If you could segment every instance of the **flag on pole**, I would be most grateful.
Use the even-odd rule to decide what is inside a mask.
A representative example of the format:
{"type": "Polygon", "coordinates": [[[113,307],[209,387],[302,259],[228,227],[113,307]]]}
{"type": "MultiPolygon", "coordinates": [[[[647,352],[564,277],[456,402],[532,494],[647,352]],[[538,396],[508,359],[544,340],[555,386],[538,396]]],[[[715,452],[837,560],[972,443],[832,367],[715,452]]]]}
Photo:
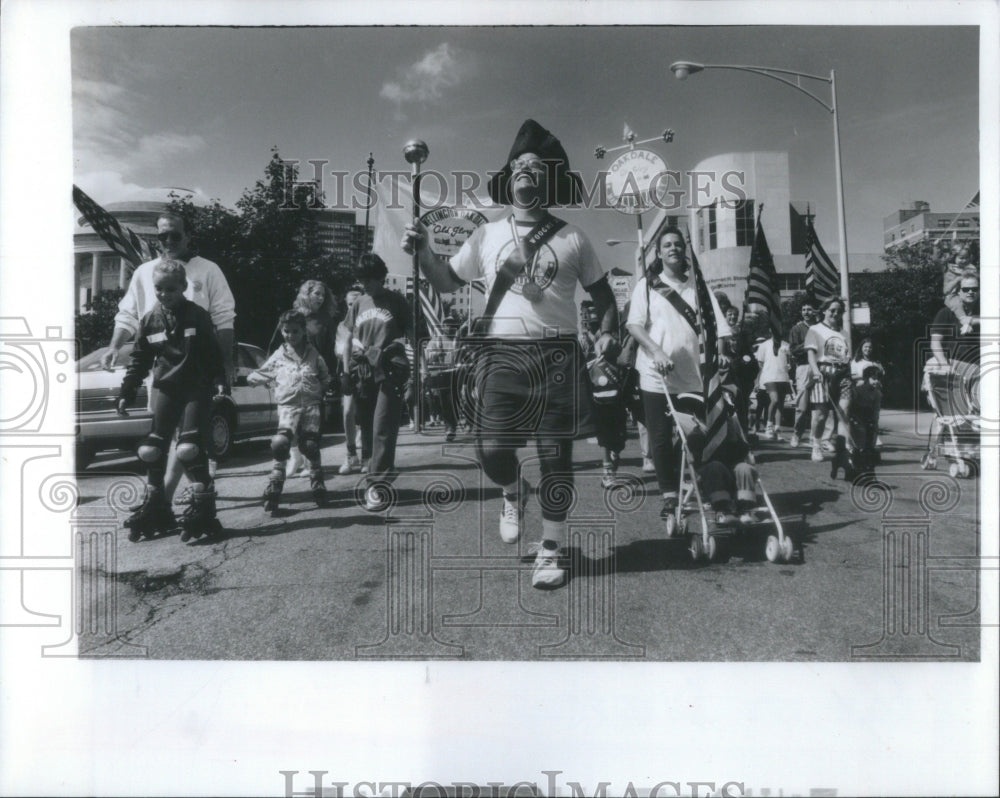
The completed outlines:
{"type": "Polygon", "coordinates": [[[696,285],[699,329],[699,354],[703,385],[705,436],[706,441],[701,462],[708,462],[726,439],[728,419],[730,411],[718,371],[718,344],[716,318],[709,291],[702,274],[693,248],[689,240],[688,249],[691,254],[693,271],[696,285]]]}
{"type": "Polygon", "coordinates": [[[110,213],[90,198],[87,194],[74,184],[73,189],[73,197],[74,203],[86,221],[114,252],[136,266],[157,257],[148,242],[126,226],[122,226],[110,213]]]}
{"type": "Polygon", "coordinates": [[[823,248],[816,235],[811,216],[807,214],[806,218],[807,232],[806,277],[806,291],[820,303],[840,295],[839,272],[823,248]]]}
{"type": "Polygon", "coordinates": [[[774,262],[762,227],[760,214],[758,215],[750,258],[748,278],[745,301],[747,305],[755,304],[763,307],[769,315],[771,330],[780,337],[782,330],[781,308],[777,276],[774,262]]]}
{"type": "Polygon", "coordinates": [[[433,336],[442,335],[444,328],[444,306],[440,294],[428,283],[421,281],[419,288],[419,298],[423,317],[426,322],[429,333],[433,336]]]}

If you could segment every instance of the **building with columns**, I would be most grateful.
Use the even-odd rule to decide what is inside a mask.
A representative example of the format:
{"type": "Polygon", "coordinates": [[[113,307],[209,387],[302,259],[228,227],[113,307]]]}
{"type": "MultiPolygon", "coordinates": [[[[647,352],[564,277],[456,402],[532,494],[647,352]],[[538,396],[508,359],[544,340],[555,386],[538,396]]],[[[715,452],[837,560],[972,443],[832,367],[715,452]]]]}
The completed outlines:
{"type": "MultiPolygon", "coordinates": [[[[102,292],[127,288],[133,265],[112,251],[104,241],[82,217],[77,216],[74,232],[74,276],[77,312],[86,312],[88,304],[102,292]]],[[[210,204],[208,198],[194,190],[178,187],[161,187],[133,192],[125,200],[109,203],[103,206],[123,227],[127,227],[146,240],[156,249],[156,219],[174,199],[187,198],[195,205],[204,206],[210,204]]]]}

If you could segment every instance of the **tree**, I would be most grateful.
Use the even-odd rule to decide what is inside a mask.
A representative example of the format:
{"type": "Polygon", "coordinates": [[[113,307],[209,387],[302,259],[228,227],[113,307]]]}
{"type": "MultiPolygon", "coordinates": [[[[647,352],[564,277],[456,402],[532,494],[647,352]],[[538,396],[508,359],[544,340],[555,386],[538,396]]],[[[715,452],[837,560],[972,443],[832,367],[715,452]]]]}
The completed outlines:
{"type": "MultiPolygon", "coordinates": [[[[923,366],[929,346],[928,325],[943,304],[942,289],[942,253],[930,240],[896,248],[882,256],[890,268],[880,273],[867,272],[851,275],[851,291],[853,299],[867,302],[872,317],[868,335],[872,340],[878,358],[886,369],[883,401],[885,405],[910,409],[918,407],[923,366]]],[[[861,339],[855,334],[854,347],[860,345],[861,339]]]]}
{"type": "Polygon", "coordinates": [[[87,313],[77,313],[75,319],[76,336],[79,348],[79,356],[81,357],[109,343],[114,325],[114,318],[118,310],[118,304],[125,292],[121,288],[102,292],[95,297],[86,305],[87,313]]]}
{"type": "Polygon", "coordinates": [[[277,148],[272,148],[272,154],[261,179],[243,192],[234,212],[216,203],[199,209],[183,198],[175,200],[170,207],[183,216],[193,233],[193,240],[198,253],[218,263],[226,276],[235,297],[237,315],[235,325],[237,339],[267,347],[280,313],[290,307],[302,282],[309,279],[322,280],[339,296],[351,282],[351,269],[324,252],[318,237],[315,210],[323,205],[311,186],[298,183],[298,169],[282,160],[277,148]]]}

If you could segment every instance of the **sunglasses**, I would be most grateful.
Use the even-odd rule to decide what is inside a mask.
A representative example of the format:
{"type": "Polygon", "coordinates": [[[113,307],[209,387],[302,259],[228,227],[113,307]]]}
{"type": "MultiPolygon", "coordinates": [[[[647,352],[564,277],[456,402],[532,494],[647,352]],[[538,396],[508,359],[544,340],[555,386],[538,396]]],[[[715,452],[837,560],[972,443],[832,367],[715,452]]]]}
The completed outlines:
{"type": "Polygon", "coordinates": [[[970,287],[962,286],[960,290],[963,292],[970,292],[974,293],[979,291],[979,287],[970,287]]]}
{"type": "Polygon", "coordinates": [[[157,239],[162,243],[177,243],[183,239],[183,233],[176,231],[170,231],[157,234],[157,239]]]}
{"type": "Polygon", "coordinates": [[[509,165],[512,172],[517,172],[521,170],[527,170],[535,172],[545,172],[546,168],[545,163],[539,159],[513,159],[509,165]]]}

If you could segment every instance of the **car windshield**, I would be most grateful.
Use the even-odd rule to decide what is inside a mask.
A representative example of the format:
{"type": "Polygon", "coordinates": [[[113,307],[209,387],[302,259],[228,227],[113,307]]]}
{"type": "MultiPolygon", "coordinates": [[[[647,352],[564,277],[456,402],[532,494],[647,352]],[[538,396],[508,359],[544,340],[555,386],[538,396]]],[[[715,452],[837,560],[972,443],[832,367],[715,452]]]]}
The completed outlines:
{"type": "MultiPolygon", "coordinates": [[[[77,371],[81,373],[101,370],[101,365],[100,360],[109,347],[102,347],[90,353],[77,361],[77,371]]],[[[116,361],[117,366],[122,367],[127,364],[133,347],[133,343],[126,343],[120,348],[116,361]]]]}

